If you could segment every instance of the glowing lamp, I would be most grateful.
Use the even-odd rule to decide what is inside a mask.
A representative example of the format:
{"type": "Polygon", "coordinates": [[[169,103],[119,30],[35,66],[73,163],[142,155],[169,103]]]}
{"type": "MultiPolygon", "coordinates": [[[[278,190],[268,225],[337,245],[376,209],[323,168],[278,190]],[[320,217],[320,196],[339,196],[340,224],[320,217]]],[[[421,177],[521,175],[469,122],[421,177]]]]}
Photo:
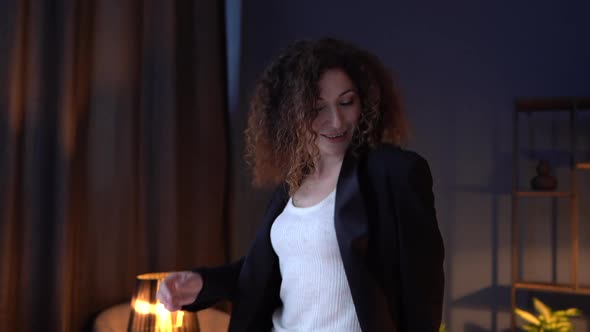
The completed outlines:
{"type": "Polygon", "coordinates": [[[181,311],[173,312],[169,312],[156,298],[156,293],[160,282],[166,277],[167,273],[148,273],[137,276],[137,282],[136,289],[131,302],[131,311],[129,319],[128,328],[128,332],[142,332],[146,331],[153,332],[196,332],[200,331],[198,320],[196,312],[181,311]]]}

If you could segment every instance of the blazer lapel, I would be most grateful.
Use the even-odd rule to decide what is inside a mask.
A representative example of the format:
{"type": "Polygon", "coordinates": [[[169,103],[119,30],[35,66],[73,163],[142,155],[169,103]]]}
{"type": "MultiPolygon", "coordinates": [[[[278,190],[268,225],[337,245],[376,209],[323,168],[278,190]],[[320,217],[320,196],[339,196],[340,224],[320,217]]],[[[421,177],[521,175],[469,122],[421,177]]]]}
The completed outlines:
{"type": "Polygon", "coordinates": [[[268,315],[267,311],[279,297],[280,287],[280,275],[277,257],[272,247],[270,236],[271,227],[274,221],[283,210],[288,200],[287,192],[284,186],[280,186],[273,195],[268,208],[263,218],[263,222],[258,231],[255,240],[246,257],[239,279],[239,289],[243,292],[238,298],[240,303],[235,303],[230,326],[230,332],[236,328],[240,330],[257,330],[257,324],[261,324],[261,317],[268,315]]]}
{"type": "Polygon", "coordinates": [[[363,331],[396,331],[389,312],[386,298],[375,279],[370,273],[366,261],[369,235],[368,231],[368,220],[359,182],[358,171],[358,159],[347,153],[342,165],[337,185],[334,222],[337,237],[344,267],[359,322],[363,331]]]}

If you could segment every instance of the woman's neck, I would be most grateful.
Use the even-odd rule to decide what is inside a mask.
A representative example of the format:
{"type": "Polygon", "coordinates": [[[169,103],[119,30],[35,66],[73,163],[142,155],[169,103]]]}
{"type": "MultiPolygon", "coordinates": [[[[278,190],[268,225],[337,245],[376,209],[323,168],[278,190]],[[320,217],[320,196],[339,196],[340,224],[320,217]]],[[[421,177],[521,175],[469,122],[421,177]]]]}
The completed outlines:
{"type": "Polygon", "coordinates": [[[315,164],[314,172],[306,176],[298,190],[294,193],[293,198],[294,205],[300,207],[312,206],[323,199],[336,187],[341,166],[343,161],[343,157],[333,157],[322,157],[315,164]]]}
{"type": "Polygon", "coordinates": [[[308,176],[309,180],[316,181],[320,181],[324,179],[333,177],[334,175],[338,176],[343,160],[344,156],[321,156],[315,165],[314,172],[308,176]]]}

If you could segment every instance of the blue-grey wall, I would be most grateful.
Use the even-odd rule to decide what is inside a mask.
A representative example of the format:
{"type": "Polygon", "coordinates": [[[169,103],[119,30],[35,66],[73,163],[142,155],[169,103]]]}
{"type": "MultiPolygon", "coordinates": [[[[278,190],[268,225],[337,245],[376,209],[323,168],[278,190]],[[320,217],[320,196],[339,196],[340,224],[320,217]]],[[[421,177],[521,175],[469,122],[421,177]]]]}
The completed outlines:
{"type": "MultiPolygon", "coordinates": [[[[376,53],[396,73],[414,133],[409,147],[429,159],[434,178],[437,211],[447,250],[446,268],[447,280],[444,318],[452,331],[500,331],[509,327],[510,239],[512,132],[512,103],[515,96],[590,95],[590,1],[585,1],[430,1],[285,1],[249,0],[241,4],[241,36],[234,34],[230,37],[240,41],[238,83],[239,96],[231,115],[231,137],[234,162],[233,173],[232,209],[234,257],[242,256],[249,246],[268,199],[268,191],[251,189],[249,172],[242,161],[243,137],[248,101],[257,76],[280,49],[294,39],[330,36],[349,40],[376,53]]],[[[541,200],[523,202],[529,230],[522,236],[527,248],[523,255],[527,262],[523,267],[525,276],[543,281],[567,281],[569,277],[567,228],[563,226],[567,219],[567,204],[560,201],[541,200]],[[558,263],[558,269],[550,268],[553,261],[558,263]]],[[[546,153],[532,155],[532,159],[548,158],[558,165],[563,164],[562,152],[567,146],[567,116],[549,114],[534,118],[535,147],[546,153]]],[[[582,204],[582,238],[590,244],[589,195],[580,196],[582,204]]],[[[589,300],[582,298],[555,298],[539,294],[553,305],[587,305],[589,300]]],[[[579,140],[582,149],[587,151],[590,122],[587,116],[580,120],[581,136],[579,140]]],[[[534,160],[523,164],[523,185],[533,174],[534,160]]],[[[558,169],[561,187],[568,185],[566,171],[558,169]]],[[[581,175],[581,189],[590,188],[590,176],[581,175]]],[[[521,306],[527,305],[530,293],[519,296],[521,306]]],[[[586,283],[590,285],[590,271],[584,269],[586,283]]],[[[578,321],[579,331],[587,328],[584,321],[578,321]]],[[[590,263],[590,255],[582,255],[581,260],[590,263]]]]}

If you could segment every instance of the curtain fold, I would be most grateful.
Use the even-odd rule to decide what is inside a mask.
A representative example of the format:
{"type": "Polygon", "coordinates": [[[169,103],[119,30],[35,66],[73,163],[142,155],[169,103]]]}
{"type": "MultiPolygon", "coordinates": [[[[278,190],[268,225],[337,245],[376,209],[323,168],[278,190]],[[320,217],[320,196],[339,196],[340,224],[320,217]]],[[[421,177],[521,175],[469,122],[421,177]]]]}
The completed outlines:
{"type": "Polygon", "coordinates": [[[0,6],[0,33],[0,79],[0,320],[3,330],[26,331],[77,331],[89,329],[94,315],[113,304],[130,300],[137,273],[186,269],[199,265],[214,265],[227,261],[228,233],[226,206],[228,157],[224,19],[223,1],[96,0],[24,1],[5,1],[0,6]]]}

